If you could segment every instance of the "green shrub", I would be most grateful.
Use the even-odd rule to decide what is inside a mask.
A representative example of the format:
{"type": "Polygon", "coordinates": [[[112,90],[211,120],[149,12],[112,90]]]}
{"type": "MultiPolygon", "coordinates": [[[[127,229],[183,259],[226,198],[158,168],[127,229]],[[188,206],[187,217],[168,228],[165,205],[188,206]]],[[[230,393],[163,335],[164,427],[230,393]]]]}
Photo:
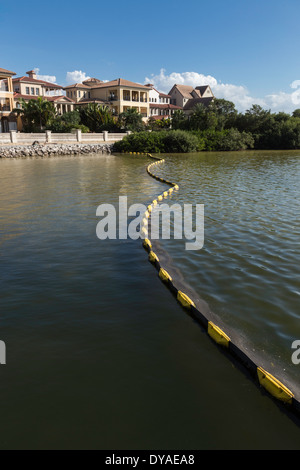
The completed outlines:
{"type": "Polygon", "coordinates": [[[199,142],[196,136],[189,132],[178,130],[163,130],[161,131],[157,131],[151,132],[147,131],[131,134],[127,136],[121,141],[115,143],[114,150],[118,152],[126,152],[165,153],[169,152],[176,153],[184,153],[196,151],[199,149],[199,142]]]}

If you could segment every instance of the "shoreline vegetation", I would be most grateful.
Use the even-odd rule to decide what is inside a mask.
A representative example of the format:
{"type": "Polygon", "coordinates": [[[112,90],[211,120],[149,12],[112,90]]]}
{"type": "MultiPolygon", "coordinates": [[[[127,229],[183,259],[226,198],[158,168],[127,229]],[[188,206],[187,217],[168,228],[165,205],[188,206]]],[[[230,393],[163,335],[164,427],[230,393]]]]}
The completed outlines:
{"type": "Polygon", "coordinates": [[[215,99],[207,106],[198,103],[192,110],[190,115],[185,114],[182,110],[176,110],[172,116],[159,119],[149,118],[146,124],[141,114],[134,108],[129,108],[118,116],[114,115],[109,107],[95,103],[84,106],[62,115],[57,115],[53,104],[48,102],[46,107],[42,99],[36,100],[22,101],[22,107],[13,111],[21,116],[25,132],[43,132],[50,129],[53,133],[67,133],[79,128],[82,133],[114,132],[120,132],[131,131],[132,133],[114,145],[114,151],[119,152],[183,153],[209,151],[268,150],[287,150],[300,149],[300,109],[296,109],[292,114],[282,112],[272,113],[258,105],[254,105],[243,114],[237,111],[233,102],[222,99],[215,99]]]}

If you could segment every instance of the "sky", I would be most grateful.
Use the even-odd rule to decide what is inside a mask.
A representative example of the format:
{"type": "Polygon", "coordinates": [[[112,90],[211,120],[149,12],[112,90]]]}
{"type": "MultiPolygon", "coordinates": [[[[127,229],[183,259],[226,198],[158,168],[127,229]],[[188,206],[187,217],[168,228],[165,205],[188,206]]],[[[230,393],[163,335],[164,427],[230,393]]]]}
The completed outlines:
{"type": "Polygon", "coordinates": [[[275,112],[283,111],[290,112],[300,107],[300,30],[299,26],[300,0],[214,0],[210,2],[201,0],[154,0],[147,2],[132,0],[97,1],[55,0],[45,3],[35,0],[13,2],[0,0],[0,30],[2,39],[0,49],[0,67],[14,71],[18,76],[25,75],[28,70],[37,69],[39,76],[64,86],[91,77],[107,80],[122,78],[140,83],[153,83],[158,90],[167,93],[175,83],[195,86],[209,84],[217,98],[223,98],[233,101],[239,111],[244,111],[256,103],[275,112]]]}

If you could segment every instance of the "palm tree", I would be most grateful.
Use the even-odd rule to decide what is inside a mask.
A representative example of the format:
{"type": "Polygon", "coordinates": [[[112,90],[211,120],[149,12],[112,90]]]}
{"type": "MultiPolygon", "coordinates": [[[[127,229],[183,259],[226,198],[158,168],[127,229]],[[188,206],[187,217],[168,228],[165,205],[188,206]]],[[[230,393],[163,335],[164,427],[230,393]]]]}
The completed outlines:
{"type": "Polygon", "coordinates": [[[120,125],[126,129],[127,130],[136,131],[140,131],[144,129],[144,124],[142,119],[142,115],[138,112],[136,108],[128,108],[127,110],[120,114],[119,119],[120,125]]]}
{"type": "Polygon", "coordinates": [[[41,96],[37,99],[30,99],[28,102],[23,99],[20,100],[21,106],[20,108],[16,108],[12,111],[23,117],[24,128],[28,131],[37,130],[37,129],[42,130],[52,123],[56,116],[56,111],[53,103],[43,99],[41,96]]]}
{"type": "Polygon", "coordinates": [[[113,130],[116,126],[115,119],[112,112],[108,106],[104,106],[97,103],[91,103],[86,106],[80,109],[82,123],[88,127],[93,132],[100,132],[104,130],[113,130]]]}

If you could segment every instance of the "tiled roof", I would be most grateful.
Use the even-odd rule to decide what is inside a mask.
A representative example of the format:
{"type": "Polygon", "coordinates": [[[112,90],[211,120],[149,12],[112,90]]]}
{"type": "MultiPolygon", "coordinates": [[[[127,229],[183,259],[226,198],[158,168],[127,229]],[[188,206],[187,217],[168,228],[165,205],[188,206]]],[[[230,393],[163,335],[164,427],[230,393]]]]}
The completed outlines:
{"type": "Polygon", "coordinates": [[[158,120],[166,119],[170,119],[171,116],[167,115],[154,115],[150,116],[151,119],[158,120]]]}
{"type": "Polygon", "coordinates": [[[127,87],[140,88],[149,91],[149,87],[133,82],[123,79],[119,78],[108,82],[104,82],[98,85],[93,86],[93,88],[101,88],[119,86],[123,86],[127,87]]]}
{"type": "Polygon", "coordinates": [[[171,104],[166,104],[168,103],[162,104],[160,104],[150,103],[150,108],[165,109],[183,109],[182,107],[171,104]]]}
{"type": "Polygon", "coordinates": [[[159,96],[162,97],[167,98],[171,98],[171,96],[170,95],[159,92],[159,96]]]}
{"type": "Polygon", "coordinates": [[[0,73],[8,74],[12,75],[16,75],[17,74],[13,72],[2,68],[0,68],[0,73]]]}
{"type": "Polygon", "coordinates": [[[195,89],[191,86],[183,85],[177,85],[177,84],[172,88],[176,87],[179,92],[181,93],[184,98],[188,99],[192,99],[194,97],[191,94],[191,92],[195,89]]]}
{"type": "Polygon", "coordinates": [[[199,91],[201,95],[201,97],[204,93],[209,87],[208,85],[204,86],[199,86],[195,88],[195,90],[199,90],[199,91]]]}
{"type": "Polygon", "coordinates": [[[90,91],[91,87],[92,86],[88,86],[81,83],[75,83],[75,84],[67,86],[63,88],[64,90],[69,89],[76,88],[85,89],[89,89],[90,91]]]}
{"type": "Polygon", "coordinates": [[[32,78],[30,77],[22,76],[24,77],[18,77],[13,79],[13,82],[22,82],[31,84],[37,84],[41,85],[45,87],[56,89],[61,89],[63,88],[59,85],[49,82],[32,78]]]}
{"type": "Polygon", "coordinates": [[[206,98],[202,98],[192,99],[187,102],[183,109],[186,111],[186,110],[190,110],[196,106],[198,104],[203,104],[204,106],[208,106],[210,102],[215,98],[212,97],[204,97],[206,98]]]}
{"type": "Polygon", "coordinates": [[[21,99],[28,100],[32,99],[37,100],[38,98],[42,98],[42,99],[53,102],[54,101],[58,101],[62,99],[69,101],[71,103],[76,103],[71,99],[69,98],[64,95],[56,96],[44,96],[38,95],[40,96],[32,95],[25,95],[18,93],[14,93],[14,100],[21,99]]]}
{"type": "Polygon", "coordinates": [[[108,104],[109,104],[109,102],[96,98],[90,99],[92,98],[86,98],[81,100],[76,103],[78,105],[83,105],[91,103],[108,104]]]}

